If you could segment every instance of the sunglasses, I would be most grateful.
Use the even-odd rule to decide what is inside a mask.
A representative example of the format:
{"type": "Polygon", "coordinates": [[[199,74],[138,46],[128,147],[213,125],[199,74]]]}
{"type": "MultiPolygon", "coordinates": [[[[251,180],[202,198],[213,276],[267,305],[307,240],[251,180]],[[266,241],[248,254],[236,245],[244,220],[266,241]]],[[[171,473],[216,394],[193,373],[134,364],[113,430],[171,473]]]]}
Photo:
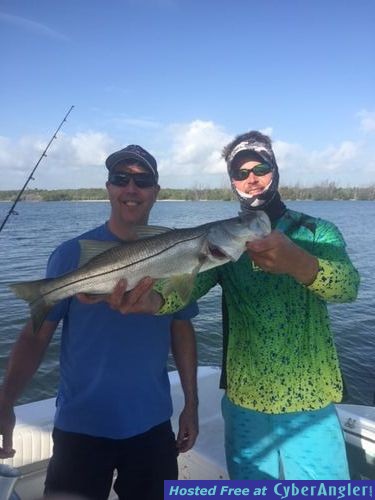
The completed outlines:
{"type": "Polygon", "coordinates": [[[116,173],[110,174],[108,180],[111,184],[116,186],[123,187],[127,186],[132,179],[137,187],[142,189],[144,188],[148,188],[152,187],[156,185],[156,181],[154,175],[150,173],[132,173],[125,172],[121,173],[116,173]]]}
{"type": "Polygon", "coordinates": [[[247,169],[238,169],[233,171],[232,174],[232,178],[237,181],[242,181],[248,178],[250,174],[251,173],[252,173],[256,176],[263,176],[268,174],[273,171],[272,170],[272,166],[267,163],[263,163],[253,167],[253,168],[249,170],[247,169]]]}

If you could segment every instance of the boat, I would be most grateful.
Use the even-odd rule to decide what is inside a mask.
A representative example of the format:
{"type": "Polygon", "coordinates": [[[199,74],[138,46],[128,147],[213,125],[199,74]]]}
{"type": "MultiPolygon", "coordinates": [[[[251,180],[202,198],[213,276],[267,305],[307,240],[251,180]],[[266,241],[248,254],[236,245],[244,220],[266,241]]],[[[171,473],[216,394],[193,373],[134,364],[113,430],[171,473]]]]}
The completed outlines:
{"type": "MultiPolygon", "coordinates": [[[[0,500],[14,499],[18,497],[22,500],[35,500],[42,497],[45,472],[52,449],[51,434],[55,409],[55,397],[41,401],[17,406],[15,410],[17,421],[14,433],[14,448],[18,451],[12,459],[0,460],[0,500]]],[[[179,456],[179,480],[221,480],[228,479],[224,451],[224,430],[220,407],[223,391],[219,389],[220,367],[201,366],[198,370],[198,382],[200,402],[199,407],[199,416],[200,432],[194,448],[179,456]]],[[[375,479],[375,407],[349,404],[336,405],[346,442],[352,479],[375,479]]],[[[172,423],[175,430],[178,425],[178,417],[183,405],[184,398],[177,372],[173,371],[169,373],[174,411],[172,423]]],[[[117,498],[113,491],[109,498],[117,498]]]]}

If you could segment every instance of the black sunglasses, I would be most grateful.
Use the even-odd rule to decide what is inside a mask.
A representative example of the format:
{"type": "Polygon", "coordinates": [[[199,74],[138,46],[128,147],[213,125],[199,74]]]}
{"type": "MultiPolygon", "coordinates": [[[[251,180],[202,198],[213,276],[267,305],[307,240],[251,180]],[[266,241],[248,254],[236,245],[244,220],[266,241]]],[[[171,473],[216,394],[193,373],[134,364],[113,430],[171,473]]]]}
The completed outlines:
{"type": "Polygon", "coordinates": [[[120,173],[114,173],[109,175],[108,181],[113,185],[123,187],[128,185],[131,179],[137,187],[142,189],[144,188],[148,188],[152,187],[156,185],[156,181],[154,175],[150,173],[135,173],[124,172],[120,173]]]}
{"type": "Polygon", "coordinates": [[[232,173],[232,177],[233,179],[238,181],[242,181],[248,178],[250,174],[251,173],[252,173],[256,176],[263,176],[268,174],[273,171],[272,170],[272,166],[267,163],[263,163],[255,166],[251,169],[238,169],[233,171],[232,173]]]}

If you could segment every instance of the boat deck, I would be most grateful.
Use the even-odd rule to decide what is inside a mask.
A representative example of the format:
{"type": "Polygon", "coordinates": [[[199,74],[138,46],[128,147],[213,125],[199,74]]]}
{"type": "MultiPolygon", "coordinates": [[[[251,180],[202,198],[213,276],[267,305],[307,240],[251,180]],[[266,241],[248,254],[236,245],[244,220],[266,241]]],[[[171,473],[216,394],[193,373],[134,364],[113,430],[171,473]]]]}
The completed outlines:
{"type": "MultiPolygon", "coordinates": [[[[44,475],[52,449],[51,434],[55,409],[55,398],[45,400],[16,407],[17,424],[14,433],[14,448],[18,451],[14,457],[0,462],[18,469],[21,475],[16,485],[16,491],[22,500],[32,500],[42,496],[44,475]]],[[[216,367],[199,367],[198,378],[200,402],[199,409],[199,417],[200,433],[193,449],[179,456],[180,479],[209,479],[214,480],[227,479],[224,450],[224,432],[220,409],[223,391],[219,389],[220,368],[216,367]]],[[[352,479],[375,479],[375,407],[342,404],[336,406],[347,444],[352,479]]],[[[174,409],[172,423],[175,430],[178,426],[178,418],[183,405],[183,396],[177,372],[170,372],[170,377],[174,409]]]]}

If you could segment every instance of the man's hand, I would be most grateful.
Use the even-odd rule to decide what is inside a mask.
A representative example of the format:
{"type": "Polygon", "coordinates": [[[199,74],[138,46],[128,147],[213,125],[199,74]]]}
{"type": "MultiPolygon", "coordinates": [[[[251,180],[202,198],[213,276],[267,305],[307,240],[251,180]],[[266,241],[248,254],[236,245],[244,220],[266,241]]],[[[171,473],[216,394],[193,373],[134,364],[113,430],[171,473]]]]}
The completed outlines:
{"type": "Polygon", "coordinates": [[[183,453],[186,452],[193,447],[194,444],[198,435],[198,415],[197,406],[189,408],[185,406],[179,417],[179,431],[177,437],[177,447],[178,451],[183,453]]]}
{"type": "Polygon", "coordinates": [[[0,398],[0,433],[2,436],[2,447],[0,447],[0,459],[11,458],[15,455],[15,450],[12,448],[13,444],[13,432],[15,425],[15,416],[13,408],[3,404],[0,398]]]}
{"type": "Polygon", "coordinates": [[[146,277],[139,282],[133,289],[127,292],[127,284],[126,280],[120,280],[110,295],[101,295],[77,294],[77,298],[83,303],[88,304],[94,304],[102,301],[106,301],[112,309],[116,310],[124,314],[134,313],[153,314],[157,313],[163,304],[163,299],[157,292],[153,290],[154,280],[148,277],[146,277]]]}
{"type": "Polygon", "coordinates": [[[286,236],[277,230],[275,230],[265,237],[251,242],[247,242],[247,251],[254,263],[256,265],[265,271],[276,274],[287,274],[291,276],[301,283],[308,285],[314,281],[318,272],[318,259],[294,243],[286,236]]]}

